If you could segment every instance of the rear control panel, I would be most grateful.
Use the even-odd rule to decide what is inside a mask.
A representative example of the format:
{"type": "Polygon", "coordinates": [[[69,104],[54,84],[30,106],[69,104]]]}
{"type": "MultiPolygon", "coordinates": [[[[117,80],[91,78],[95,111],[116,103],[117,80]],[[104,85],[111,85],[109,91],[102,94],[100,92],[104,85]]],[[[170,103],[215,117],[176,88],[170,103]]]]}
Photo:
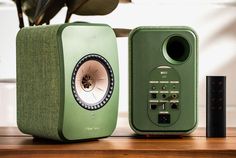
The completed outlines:
{"type": "Polygon", "coordinates": [[[148,111],[148,115],[151,121],[155,124],[159,126],[170,126],[175,123],[178,119],[180,115],[181,111],[181,104],[180,100],[181,96],[180,89],[181,84],[180,79],[178,72],[174,69],[168,66],[161,66],[156,68],[152,71],[150,75],[148,96],[147,107],[148,111]]]}

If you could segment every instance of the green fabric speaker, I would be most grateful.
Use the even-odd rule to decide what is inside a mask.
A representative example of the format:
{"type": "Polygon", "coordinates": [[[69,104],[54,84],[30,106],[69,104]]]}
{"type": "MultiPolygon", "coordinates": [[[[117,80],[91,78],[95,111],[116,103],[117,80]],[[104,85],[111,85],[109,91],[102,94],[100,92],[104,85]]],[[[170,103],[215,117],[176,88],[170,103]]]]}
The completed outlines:
{"type": "Polygon", "coordinates": [[[40,137],[63,141],[70,141],[99,138],[106,137],[112,134],[116,126],[118,109],[119,86],[118,61],[118,55],[115,35],[113,31],[109,26],[102,24],[78,23],[72,23],[70,24],[32,27],[24,28],[18,32],[16,43],[17,65],[17,123],[20,130],[24,133],[30,134],[36,137],[40,137]]]}
{"type": "Polygon", "coordinates": [[[190,28],[186,27],[139,27],[132,31],[129,37],[129,81],[130,85],[129,90],[129,119],[131,128],[138,134],[175,135],[180,135],[189,133],[194,130],[197,124],[197,36],[190,28]]]}

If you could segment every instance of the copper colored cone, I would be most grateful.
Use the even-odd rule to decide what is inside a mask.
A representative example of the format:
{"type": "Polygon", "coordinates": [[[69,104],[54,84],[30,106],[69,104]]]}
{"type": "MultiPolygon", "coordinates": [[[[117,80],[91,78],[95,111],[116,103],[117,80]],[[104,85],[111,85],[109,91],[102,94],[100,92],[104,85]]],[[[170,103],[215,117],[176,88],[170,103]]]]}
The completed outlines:
{"type": "Polygon", "coordinates": [[[95,60],[89,60],[82,64],[78,70],[76,74],[75,81],[75,85],[78,96],[82,102],[83,102],[89,105],[95,105],[104,99],[104,98],[107,94],[107,92],[109,88],[109,77],[106,69],[103,64],[95,60]]]}

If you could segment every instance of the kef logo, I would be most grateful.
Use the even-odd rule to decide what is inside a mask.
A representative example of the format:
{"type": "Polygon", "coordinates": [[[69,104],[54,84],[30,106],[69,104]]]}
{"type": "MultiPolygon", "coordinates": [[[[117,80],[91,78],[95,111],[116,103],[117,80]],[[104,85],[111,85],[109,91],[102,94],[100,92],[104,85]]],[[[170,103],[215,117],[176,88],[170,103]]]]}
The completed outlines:
{"type": "Polygon", "coordinates": [[[86,127],[88,128],[84,128],[88,131],[100,130],[100,128],[98,127],[86,127]]]}

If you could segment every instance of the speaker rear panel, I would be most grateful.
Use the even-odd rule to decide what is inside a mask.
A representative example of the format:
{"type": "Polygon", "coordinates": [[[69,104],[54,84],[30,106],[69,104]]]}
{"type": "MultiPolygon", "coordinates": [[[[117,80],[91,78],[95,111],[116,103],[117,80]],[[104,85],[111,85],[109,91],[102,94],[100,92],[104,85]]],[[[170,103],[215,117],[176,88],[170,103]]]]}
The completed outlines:
{"type": "Polygon", "coordinates": [[[195,34],[191,29],[184,27],[139,27],[132,32],[129,38],[130,89],[130,105],[129,109],[130,125],[137,133],[144,134],[172,134],[187,133],[195,127],[197,122],[197,38],[195,34]],[[175,39],[183,45],[175,44],[175,39]],[[185,54],[181,56],[180,52],[184,50],[185,54]]]}

